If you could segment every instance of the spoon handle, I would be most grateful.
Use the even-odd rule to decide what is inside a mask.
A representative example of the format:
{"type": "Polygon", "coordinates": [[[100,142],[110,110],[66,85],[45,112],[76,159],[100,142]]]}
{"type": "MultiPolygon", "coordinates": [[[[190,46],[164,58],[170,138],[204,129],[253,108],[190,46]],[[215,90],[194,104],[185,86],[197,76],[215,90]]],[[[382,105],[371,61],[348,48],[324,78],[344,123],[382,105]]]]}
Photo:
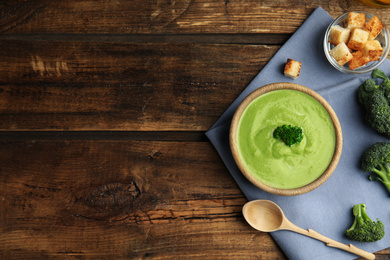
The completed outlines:
{"type": "Polygon", "coordinates": [[[347,245],[334,240],[322,235],[315,231],[311,229],[305,230],[294,225],[289,225],[291,231],[293,231],[313,238],[326,243],[327,246],[341,249],[357,255],[363,257],[367,259],[375,259],[375,255],[366,251],[363,250],[356,247],[351,244],[347,245]]]}
{"type": "Polygon", "coordinates": [[[347,245],[334,240],[324,236],[313,230],[309,229],[308,230],[308,235],[311,237],[321,241],[325,242],[327,246],[338,248],[355,254],[365,258],[368,259],[375,259],[375,255],[366,251],[363,250],[356,247],[351,244],[347,245]]]}

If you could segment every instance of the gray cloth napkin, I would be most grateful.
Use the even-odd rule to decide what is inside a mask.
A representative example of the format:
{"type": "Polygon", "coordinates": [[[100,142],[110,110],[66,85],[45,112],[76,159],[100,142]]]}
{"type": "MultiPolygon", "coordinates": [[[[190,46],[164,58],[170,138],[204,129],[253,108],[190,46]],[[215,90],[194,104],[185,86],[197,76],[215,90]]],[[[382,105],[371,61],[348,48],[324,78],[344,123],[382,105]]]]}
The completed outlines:
{"type": "MultiPolygon", "coordinates": [[[[327,60],[324,54],[322,43],[326,29],[333,19],[326,11],[318,7],[262,70],[209,130],[206,134],[218,152],[233,177],[248,200],[267,199],[275,202],[282,208],[287,218],[300,227],[306,229],[310,228],[326,236],[342,243],[354,245],[370,252],[374,252],[390,247],[390,197],[381,182],[372,182],[368,180],[368,173],[363,172],[360,168],[360,159],[365,149],[377,142],[387,140],[365,125],[362,115],[362,109],[357,101],[356,92],[359,85],[366,79],[370,77],[370,73],[357,76],[342,73],[333,68],[327,60]],[[342,128],[344,141],[342,154],[338,166],[332,175],[322,186],[311,192],[301,195],[289,197],[273,195],[256,188],[243,176],[237,167],[230,151],[229,142],[229,134],[230,122],[235,111],[239,104],[249,93],[262,86],[277,82],[292,82],[306,86],[316,91],[327,100],[337,114],[342,128]],[[386,228],[386,235],[382,240],[372,243],[360,243],[349,240],[344,234],[353,223],[352,206],[361,203],[366,203],[368,214],[372,219],[379,218],[384,224],[386,228]],[[283,75],[283,68],[288,57],[302,62],[301,75],[295,80],[289,79],[283,75]]],[[[342,250],[328,247],[322,242],[288,231],[279,231],[270,233],[289,259],[353,259],[358,257],[342,250]]],[[[386,60],[379,68],[387,74],[390,75],[390,61],[386,60]]]]}

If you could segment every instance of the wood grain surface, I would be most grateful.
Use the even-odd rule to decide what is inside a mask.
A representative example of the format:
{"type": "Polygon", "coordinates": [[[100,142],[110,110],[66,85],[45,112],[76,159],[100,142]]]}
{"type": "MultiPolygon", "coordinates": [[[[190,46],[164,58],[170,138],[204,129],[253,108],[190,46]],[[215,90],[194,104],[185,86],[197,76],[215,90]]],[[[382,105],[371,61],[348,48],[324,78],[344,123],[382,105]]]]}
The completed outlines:
{"type": "MultiPolygon", "coordinates": [[[[268,234],[253,230],[242,217],[241,210],[247,200],[230,175],[217,153],[204,134],[279,49],[319,5],[335,17],[349,10],[363,10],[374,12],[385,22],[390,23],[390,9],[377,9],[366,7],[356,0],[339,1],[333,0],[318,1],[188,0],[125,1],[77,0],[0,0],[0,259],[286,259],[284,254],[268,234]]],[[[378,259],[389,259],[390,249],[375,253],[378,259]]]]}
{"type": "Polygon", "coordinates": [[[198,257],[207,259],[244,257],[277,258],[282,257],[271,238],[247,227],[241,215],[241,207],[246,201],[210,144],[205,142],[84,141],[8,141],[0,144],[0,208],[0,246],[1,257],[19,259],[23,258],[36,259],[47,257],[87,257],[98,258],[112,257],[136,259],[147,257],[167,258],[198,257]],[[248,245],[257,249],[248,253],[248,245]]]}
{"type": "Polygon", "coordinates": [[[193,44],[153,43],[149,44],[129,43],[75,42],[31,41],[0,40],[0,64],[4,76],[0,77],[0,114],[3,120],[0,121],[0,130],[121,130],[132,131],[136,130],[149,131],[205,131],[213,124],[246,85],[266,63],[279,48],[275,47],[230,44],[193,44]],[[233,58],[226,53],[236,53],[233,58]],[[222,94],[224,102],[219,102],[222,94]]]}
{"type": "Polygon", "coordinates": [[[387,24],[390,18],[386,9],[381,10],[364,6],[358,0],[349,0],[345,1],[329,0],[319,2],[306,0],[292,1],[284,1],[225,0],[167,0],[145,1],[130,0],[106,1],[102,0],[86,1],[69,0],[65,1],[47,0],[21,0],[17,1],[1,1],[0,31],[8,34],[33,33],[79,33],[92,34],[96,33],[121,34],[165,34],[178,33],[182,34],[217,33],[293,33],[312,12],[319,5],[334,16],[340,15],[347,10],[374,10],[387,24]]]}

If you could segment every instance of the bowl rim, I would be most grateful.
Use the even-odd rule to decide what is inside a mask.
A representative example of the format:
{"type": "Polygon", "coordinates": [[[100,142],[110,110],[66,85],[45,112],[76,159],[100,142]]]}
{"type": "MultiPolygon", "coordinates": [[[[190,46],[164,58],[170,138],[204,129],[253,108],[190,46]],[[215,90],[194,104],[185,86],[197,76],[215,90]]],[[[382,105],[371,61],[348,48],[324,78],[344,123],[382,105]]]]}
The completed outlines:
{"type": "Polygon", "coordinates": [[[295,83],[283,82],[279,82],[262,86],[248,95],[240,104],[235,112],[230,126],[229,139],[231,151],[234,159],[238,167],[242,173],[252,184],[261,189],[272,194],[286,196],[293,196],[303,194],[313,190],[317,188],[325,182],[333,173],[339,161],[342,151],[343,139],[341,126],[336,114],[330,105],[323,97],[313,90],[304,86],[295,83]],[[327,168],[317,179],[310,183],[298,188],[290,189],[282,189],[273,187],[265,184],[253,176],[243,163],[239,154],[237,140],[237,131],[239,122],[243,113],[249,104],[258,97],[267,93],[278,90],[284,90],[286,89],[299,91],[314,97],[327,111],[333,123],[335,131],[335,150],[332,159],[327,168]]]}
{"type": "Polygon", "coordinates": [[[340,15],[331,22],[328,26],[325,32],[323,43],[323,47],[325,55],[330,64],[335,68],[340,71],[344,73],[353,74],[362,74],[370,72],[381,65],[387,58],[390,50],[390,34],[388,29],[385,23],[380,19],[384,26],[380,32],[383,33],[384,41],[386,42],[386,46],[380,60],[378,61],[374,61],[369,65],[363,66],[358,68],[354,70],[339,65],[329,53],[331,49],[328,40],[330,32],[331,27],[338,24],[344,20],[347,16],[349,12],[365,13],[366,17],[371,19],[375,14],[370,13],[365,11],[349,11],[340,15]]]}

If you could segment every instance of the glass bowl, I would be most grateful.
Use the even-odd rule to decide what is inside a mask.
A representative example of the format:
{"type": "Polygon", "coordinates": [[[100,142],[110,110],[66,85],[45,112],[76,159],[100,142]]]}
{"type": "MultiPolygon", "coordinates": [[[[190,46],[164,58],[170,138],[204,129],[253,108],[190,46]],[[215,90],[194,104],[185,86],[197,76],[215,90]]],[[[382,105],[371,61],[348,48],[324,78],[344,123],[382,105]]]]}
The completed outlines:
{"type": "MultiPolygon", "coordinates": [[[[329,51],[336,46],[328,42],[329,35],[330,33],[331,27],[335,25],[339,25],[343,27],[343,22],[347,19],[348,12],[341,15],[332,22],[328,27],[326,31],[323,43],[323,47],[325,55],[332,66],[338,70],[344,73],[355,74],[360,74],[370,72],[376,68],[381,64],[382,64],[387,57],[389,52],[390,45],[389,44],[389,32],[386,26],[386,24],[379,34],[375,39],[379,41],[383,49],[383,53],[379,61],[375,61],[369,62],[369,63],[353,70],[349,69],[347,62],[344,66],[340,66],[334,58],[330,55],[329,51]]],[[[364,13],[366,16],[366,21],[368,21],[374,16],[373,14],[361,11],[356,11],[359,13],[364,13]]]]}

